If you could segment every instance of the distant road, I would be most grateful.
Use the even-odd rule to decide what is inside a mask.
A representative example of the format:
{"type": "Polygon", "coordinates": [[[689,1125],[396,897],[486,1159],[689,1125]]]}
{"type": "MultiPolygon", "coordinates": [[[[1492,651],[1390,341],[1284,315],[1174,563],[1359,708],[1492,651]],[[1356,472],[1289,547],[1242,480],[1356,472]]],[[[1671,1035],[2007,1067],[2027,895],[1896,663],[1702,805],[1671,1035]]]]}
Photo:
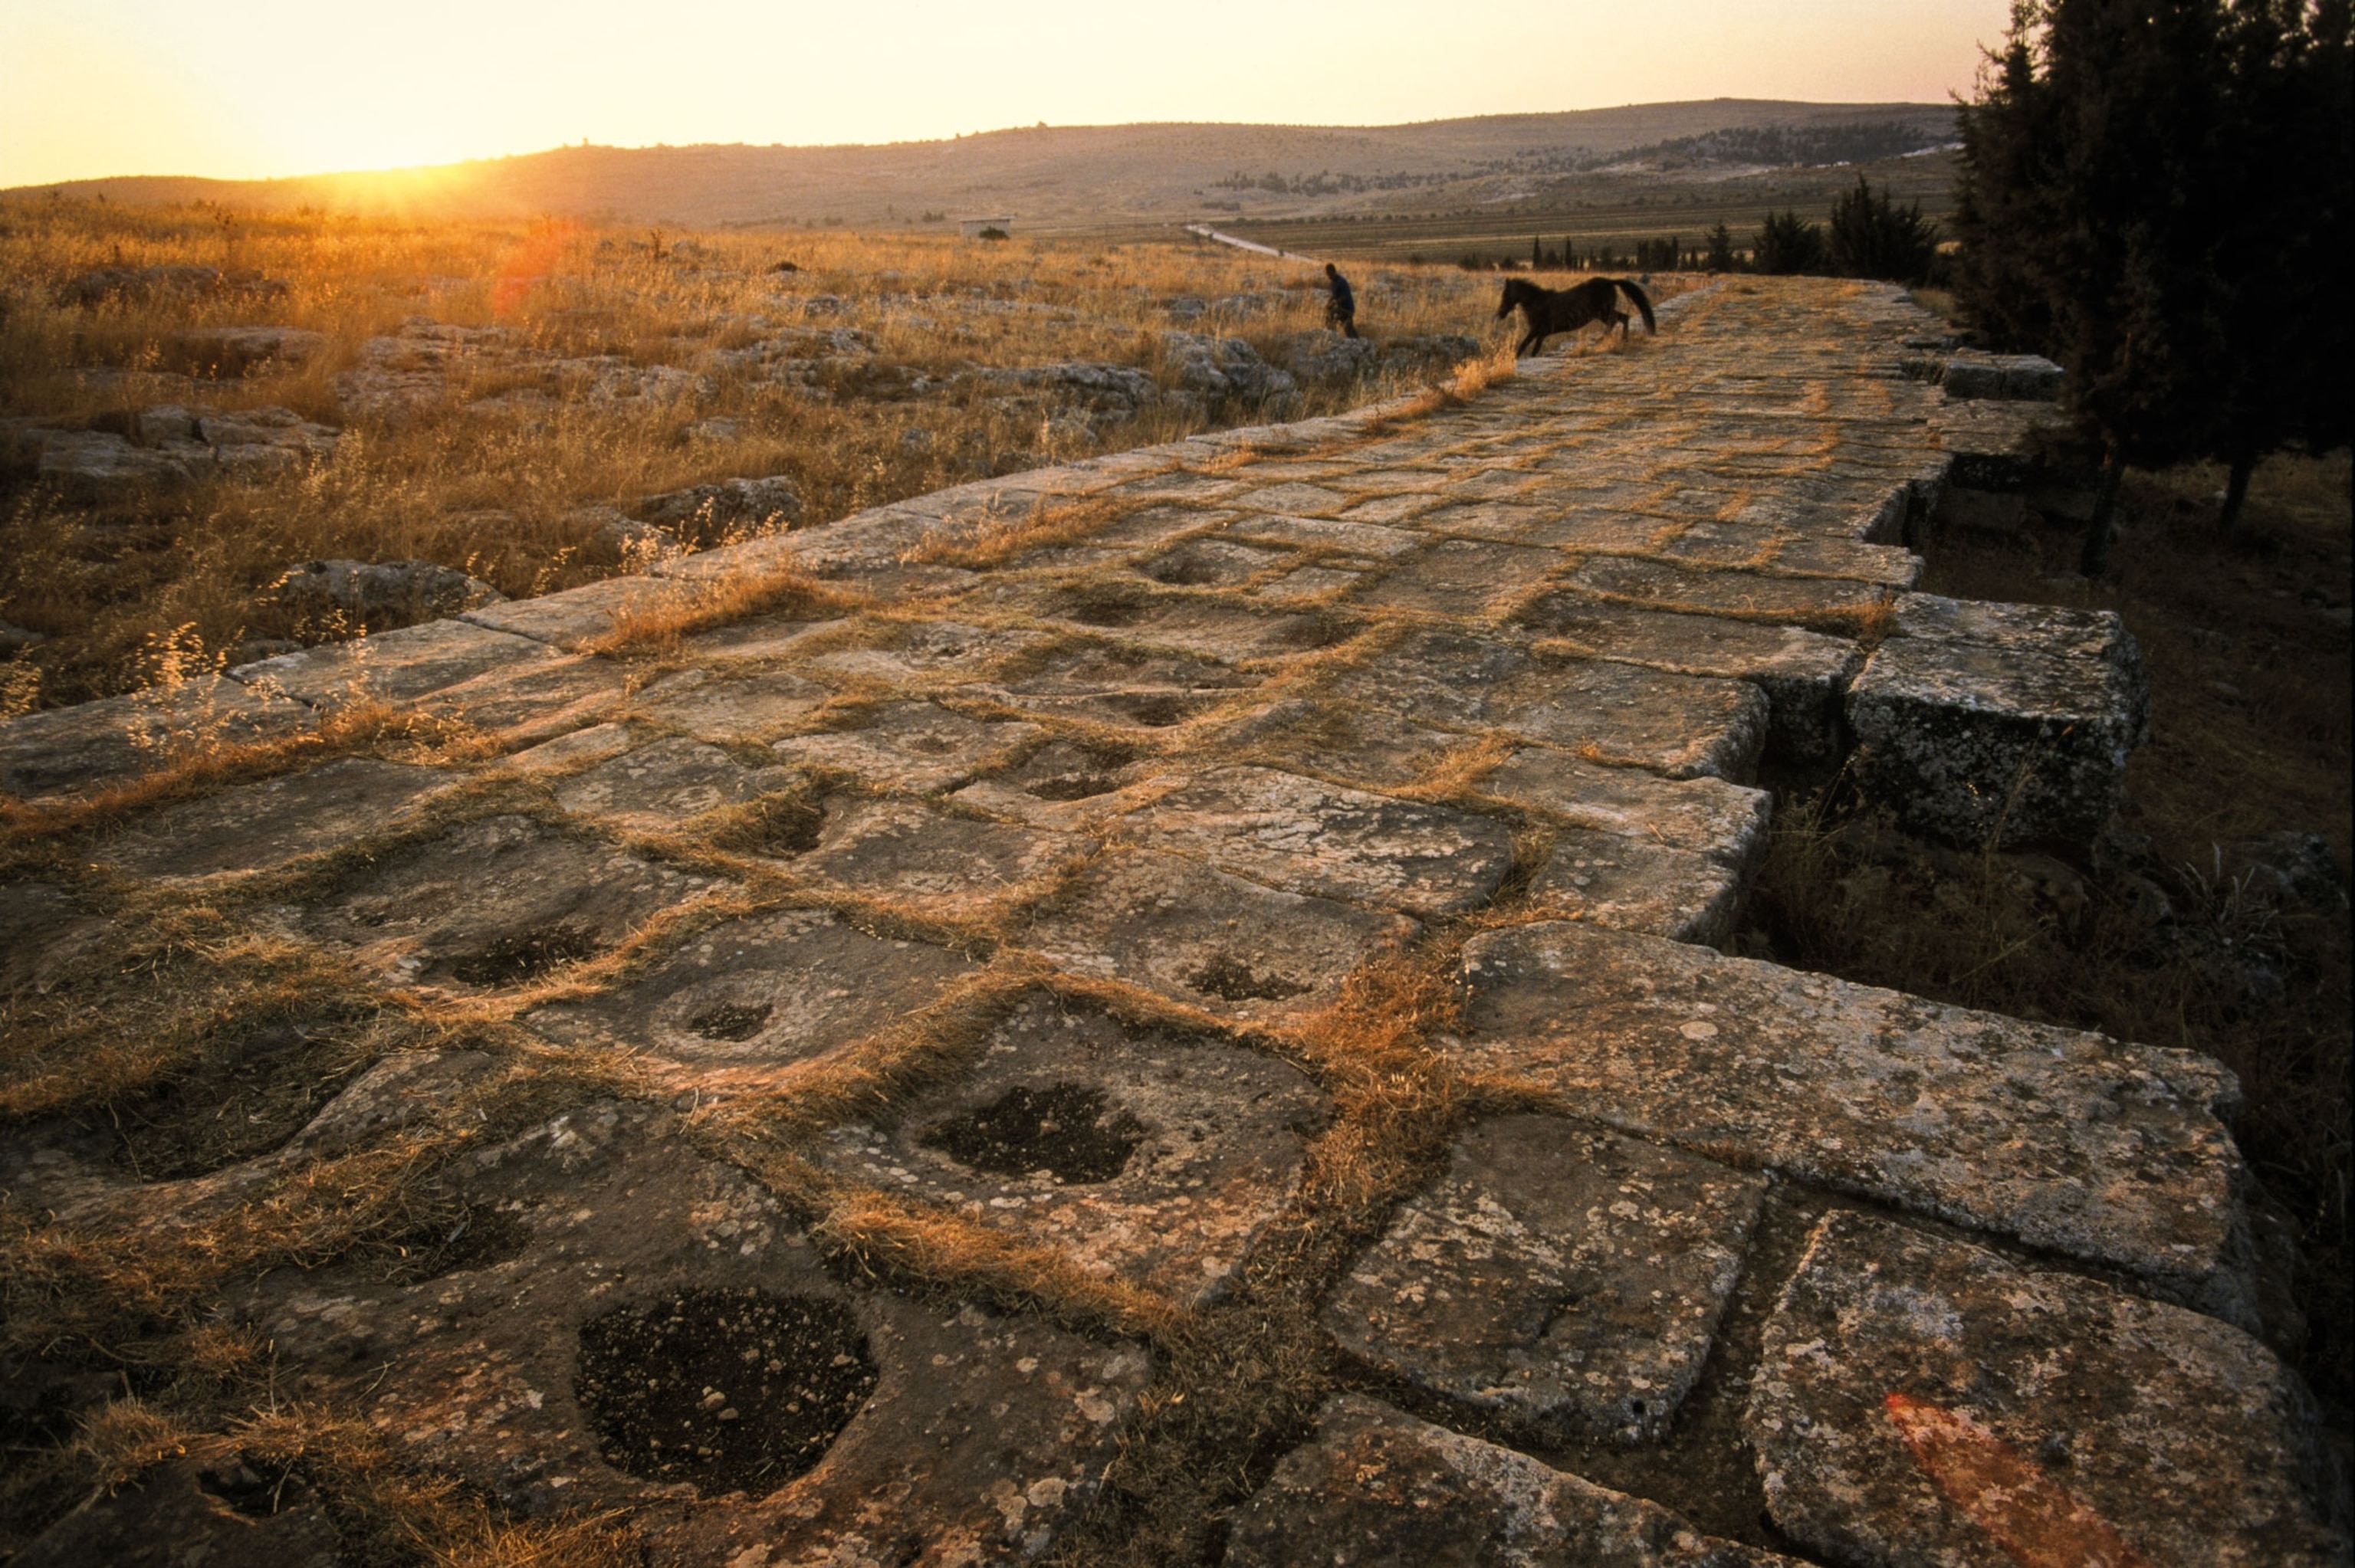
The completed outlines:
{"type": "Polygon", "coordinates": [[[1207,225],[1190,224],[1185,226],[1186,231],[1209,239],[1243,249],[1273,257],[1318,264],[1319,259],[1274,248],[1221,232],[1207,225]]]}

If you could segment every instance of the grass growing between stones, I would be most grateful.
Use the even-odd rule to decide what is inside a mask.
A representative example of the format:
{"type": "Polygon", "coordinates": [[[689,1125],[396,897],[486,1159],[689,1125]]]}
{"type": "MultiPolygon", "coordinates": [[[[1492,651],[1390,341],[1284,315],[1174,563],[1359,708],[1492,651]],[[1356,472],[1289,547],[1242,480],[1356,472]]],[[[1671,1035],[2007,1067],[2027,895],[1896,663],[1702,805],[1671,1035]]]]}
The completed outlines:
{"type": "Polygon", "coordinates": [[[2196,469],[2137,477],[2115,576],[2095,586],[2065,575],[2078,539],[2069,527],[1950,538],[1933,548],[1924,589],[1961,597],[2115,609],[2137,639],[2153,679],[2153,733],[2128,768],[2121,827],[2094,857],[1961,853],[1920,842],[1841,808],[1838,792],[1783,802],[1756,893],[1745,949],[1788,964],[1959,1003],[2215,1055],[2239,1075],[2246,1099],[2234,1130],[2265,1192],[2255,1212],[2261,1248],[2286,1225],[2304,1256],[2274,1339],[2325,1399],[2344,1442],[2355,1397],[2350,1221],[2350,927],[2345,895],[2350,813],[2348,457],[2275,460],[2259,471],[2245,535],[2222,535],[2211,520],[2222,471],[2196,469]],[[2272,833],[2317,834],[2327,863],[2307,871],[2272,833]]]}

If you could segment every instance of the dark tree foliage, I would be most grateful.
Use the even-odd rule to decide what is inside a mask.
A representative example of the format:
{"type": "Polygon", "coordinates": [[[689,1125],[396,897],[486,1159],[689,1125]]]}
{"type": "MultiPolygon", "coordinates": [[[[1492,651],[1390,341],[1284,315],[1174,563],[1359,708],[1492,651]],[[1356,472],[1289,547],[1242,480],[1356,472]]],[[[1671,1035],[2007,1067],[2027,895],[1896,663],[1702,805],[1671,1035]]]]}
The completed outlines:
{"type": "Polygon", "coordinates": [[[1888,192],[1875,193],[1866,177],[1859,174],[1856,187],[1835,203],[1829,224],[1828,249],[1832,268],[1843,276],[1914,282],[1926,279],[1935,256],[1938,238],[1936,223],[1922,218],[1919,202],[1901,209],[1888,192]]]}
{"type": "Polygon", "coordinates": [[[1704,266],[1706,270],[1714,272],[1732,271],[1736,264],[1732,236],[1725,223],[1721,220],[1710,232],[1707,238],[1707,249],[1704,266]]]}
{"type": "Polygon", "coordinates": [[[2106,570],[2112,505],[2124,468],[2219,454],[2234,466],[2234,507],[2257,455],[2289,440],[2345,439],[2343,376],[2346,308],[2343,295],[2322,285],[2322,266],[2344,249],[2348,146],[2345,0],[2016,0],[2010,33],[1962,114],[1963,153],[1957,191],[1957,298],[1989,342],[2050,355],[2067,370],[2067,407],[2080,432],[2104,452],[2104,489],[2086,538],[2083,566],[2089,576],[2106,570]]]}
{"type": "Polygon", "coordinates": [[[1753,269],[1760,273],[1777,274],[1824,273],[1830,261],[1822,227],[1805,220],[1795,210],[1778,214],[1770,211],[1759,232],[1754,246],[1753,269]]]}

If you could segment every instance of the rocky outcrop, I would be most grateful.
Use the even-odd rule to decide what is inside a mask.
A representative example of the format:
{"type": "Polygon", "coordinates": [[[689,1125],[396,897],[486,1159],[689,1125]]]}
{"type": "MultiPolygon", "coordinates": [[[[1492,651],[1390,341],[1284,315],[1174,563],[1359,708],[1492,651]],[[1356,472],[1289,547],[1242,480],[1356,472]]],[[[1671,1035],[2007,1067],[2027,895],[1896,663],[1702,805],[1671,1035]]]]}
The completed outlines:
{"type": "Polygon", "coordinates": [[[339,617],[344,624],[384,630],[505,601],[505,596],[488,584],[453,568],[419,560],[374,563],[340,559],[313,561],[290,568],[274,586],[278,597],[304,620],[322,623],[339,617]]]}

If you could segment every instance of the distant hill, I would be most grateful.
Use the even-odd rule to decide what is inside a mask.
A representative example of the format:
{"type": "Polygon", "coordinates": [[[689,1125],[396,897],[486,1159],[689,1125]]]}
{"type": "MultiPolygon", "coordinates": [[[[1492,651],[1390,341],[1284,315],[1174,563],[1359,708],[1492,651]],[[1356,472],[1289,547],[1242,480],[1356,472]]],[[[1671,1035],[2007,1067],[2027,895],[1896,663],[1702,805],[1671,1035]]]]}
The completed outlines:
{"type": "Polygon", "coordinates": [[[921,227],[964,216],[1011,216],[1024,231],[1173,221],[1209,214],[1279,219],[1453,210],[1525,196],[1532,180],[1630,160],[1665,172],[1766,161],[1828,162],[1939,146],[1953,137],[1953,106],[1718,100],[1545,114],[1502,115],[1366,128],[1178,123],[1015,129],[935,142],[819,147],[710,145],[624,149],[587,145],[434,167],[251,181],[135,175],[19,188],[0,196],[66,194],[145,206],[208,200],[246,208],[394,209],[441,217],[561,216],[696,226],[837,223],[859,227],[921,227]]]}

